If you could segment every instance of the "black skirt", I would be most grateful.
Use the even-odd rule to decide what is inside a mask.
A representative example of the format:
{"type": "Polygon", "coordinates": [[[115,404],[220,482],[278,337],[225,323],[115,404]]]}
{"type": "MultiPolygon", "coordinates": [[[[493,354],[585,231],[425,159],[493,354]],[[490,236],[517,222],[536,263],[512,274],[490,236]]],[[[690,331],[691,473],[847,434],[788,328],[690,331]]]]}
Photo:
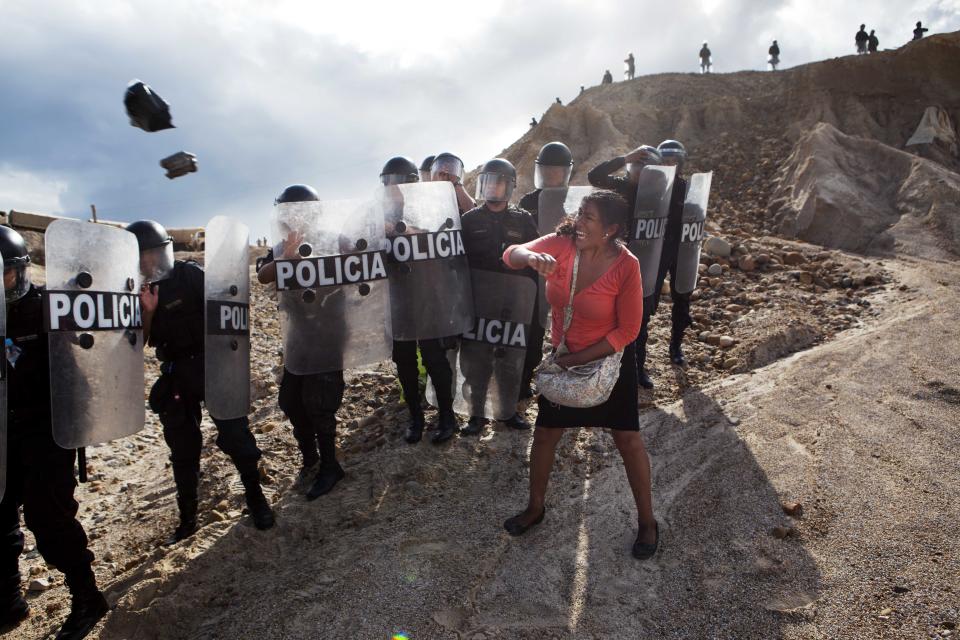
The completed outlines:
{"type": "Polygon", "coordinates": [[[573,408],[553,403],[541,395],[538,400],[538,413],[535,426],[549,428],[568,428],[595,427],[626,431],[639,431],[638,388],[635,348],[632,343],[625,348],[621,362],[620,375],[607,401],[598,406],[585,408],[573,408]]]}

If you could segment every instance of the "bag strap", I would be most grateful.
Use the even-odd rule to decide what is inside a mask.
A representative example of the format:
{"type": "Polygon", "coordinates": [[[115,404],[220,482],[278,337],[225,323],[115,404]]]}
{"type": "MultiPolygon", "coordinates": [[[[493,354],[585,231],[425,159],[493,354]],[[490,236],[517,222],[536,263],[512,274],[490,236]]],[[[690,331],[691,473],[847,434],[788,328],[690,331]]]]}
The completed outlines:
{"type": "Polygon", "coordinates": [[[580,251],[577,250],[573,266],[570,290],[569,300],[564,310],[563,335],[561,336],[560,345],[566,347],[566,335],[569,328],[572,323],[573,311],[573,307],[580,257],[580,251]]]}

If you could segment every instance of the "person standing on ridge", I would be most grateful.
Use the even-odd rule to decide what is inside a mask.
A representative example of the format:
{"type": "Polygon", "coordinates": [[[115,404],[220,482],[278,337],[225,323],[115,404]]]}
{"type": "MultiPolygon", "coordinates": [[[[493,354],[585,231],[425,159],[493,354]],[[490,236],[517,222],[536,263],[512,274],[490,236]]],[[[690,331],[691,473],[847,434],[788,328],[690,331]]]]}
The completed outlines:
{"type": "Polygon", "coordinates": [[[630,80],[634,79],[635,75],[635,60],[631,51],[627,57],[624,61],[626,66],[625,71],[625,79],[630,80]]]}
{"type": "Polygon", "coordinates": [[[768,50],[769,57],[768,61],[770,65],[772,71],[776,71],[779,63],[780,49],[778,45],[777,40],[773,40],[772,44],[768,50]]]}
{"type": "Polygon", "coordinates": [[[612,84],[613,80],[612,73],[608,70],[606,70],[603,76],[601,84],[604,85],[608,84],[612,84]]]}
{"type": "Polygon", "coordinates": [[[869,40],[869,37],[865,30],[865,24],[860,24],[860,30],[856,33],[855,38],[856,50],[858,55],[867,54],[867,44],[869,40]]]}
{"type": "Polygon", "coordinates": [[[871,54],[877,53],[878,49],[879,41],[875,34],[875,30],[871,30],[869,35],[868,44],[868,53],[871,54]]]}
{"type": "Polygon", "coordinates": [[[704,41],[701,49],[699,53],[701,74],[706,74],[711,72],[712,64],[712,53],[708,46],[707,41],[704,41]]]}
{"type": "Polygon", "coordinates": [[[918,40],[924,38],[924,33],[930,29],[922,27],[922,23],[923,22],[919,21],[916,23],[916,27],[913,32],[913,40],[918,40]]]}

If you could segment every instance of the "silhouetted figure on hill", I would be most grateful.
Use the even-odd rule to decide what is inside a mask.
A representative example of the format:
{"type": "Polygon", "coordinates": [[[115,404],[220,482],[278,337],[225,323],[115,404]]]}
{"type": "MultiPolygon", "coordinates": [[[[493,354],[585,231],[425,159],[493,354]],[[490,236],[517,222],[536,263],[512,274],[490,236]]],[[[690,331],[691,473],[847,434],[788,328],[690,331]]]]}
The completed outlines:
{"type": "Polygon", "coordinates": [[[877,53],[878,49],[879,41],[875,34],[875,30],[871,30],[870,33],[868,43],[868,53],[872,54],[877,53]]]}
{"type": "Polygon", "coordinates": [[[869,37],[865,30],[865,25],[861,23],[860,29],[855,36],[856,50],[858,55],[866,54],[869,37]]]}
{"type": "Polygon", "coordinates": [[[712,68],[712,54],[707,42],[705,40],[699,53],[700,61],[700,68],[702,74],[710,73],[712,68]]]}
{"type": "Polygon", "coordinates": [[[635,60],[632,51],[625,60],[625,80],[630,80],[634,79],[635,75],[635,60]]]}
{"type": "Polygon", "coordinates": [[[773,40],[773,44],[769,47],[768,52],[769,55],[768,62],[772,71],[776,71],[779,63],[780,49],[776,40],[773,40]]]}
{"type": "Polygon", "coordinates": [[[537,126],[538,123],[535,117],[531,117],[530,127],[534,127],[537,126]]]}
{"type": "Polygon", "coordinates": [[[613,80],[612,73],[608,70],[606,70],[603,76],[601,85],[612,84],[613,80]]]}
{"type": "Polygon", "coordinates": [[[918,40],[924,38],[924,33],[930,29],[922,27],[922,23],[923,22],[919,21],[916,23],[916,27],[913,32],[913,40],[918,40]]]}

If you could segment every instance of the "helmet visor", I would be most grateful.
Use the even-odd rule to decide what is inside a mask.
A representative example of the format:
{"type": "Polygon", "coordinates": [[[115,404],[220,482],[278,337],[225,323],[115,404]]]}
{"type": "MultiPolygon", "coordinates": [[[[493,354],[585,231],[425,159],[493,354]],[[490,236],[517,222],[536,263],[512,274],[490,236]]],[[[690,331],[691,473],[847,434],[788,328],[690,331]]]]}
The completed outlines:
{"type": "Polygon", "coordinates": [[[28,264],[25,262],[4,267],[4,277],[5,299],[7,303],[13,302],[23,297],[27,292],[31,286],[31,282],[28,268],[28,264]]]}
{"type": "Polygon", "coordinates": [[[478,176],[476,192],[476,199],[489,202],[508,202],[512,195],[514,187],[514,180],[506,176],[495,173],[483,173],[478,176]]]}
{"type": "Polygon", "coordinates": [[[559,166],[535,164],[534,185],[536,189],[565,187],[568,186],[572,170],[572,165],[559,166]]]}
{"type": "Polygon", "coordinates": [[[382,174],[380,177],[382,185],[387,186],[417,182],[419,177],[417,174],[382,174]]]}
{"type": "Polygon", "coordinates": [[[464,175],[464,168],[462,163],[458,158],[446,157],[435,160],[431,168],[431,180],[436,181],[461,181],[464,175]]]}
{"type": "Polygon", "coordinates": [[[140,267],[141,273],[146,283],[152,283],[167,279],[171,275],[174,264],[173,242],[168,242],[160,247],[145,250],[140,253],[140,267]]]}

